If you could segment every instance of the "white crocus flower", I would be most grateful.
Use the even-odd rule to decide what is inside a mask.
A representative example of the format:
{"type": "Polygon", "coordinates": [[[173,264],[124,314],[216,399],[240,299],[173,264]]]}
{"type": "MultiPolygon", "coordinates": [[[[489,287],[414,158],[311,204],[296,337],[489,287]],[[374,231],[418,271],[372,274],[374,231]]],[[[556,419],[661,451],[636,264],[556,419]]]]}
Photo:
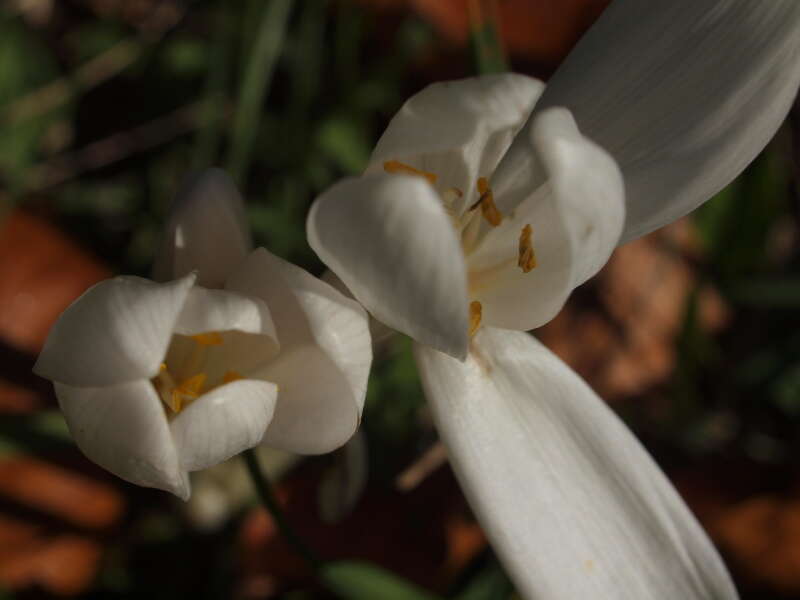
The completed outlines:
{"type": "Polygon", "coordinates": [[[96,463],[132,483],[167,490],[185,499],[191,494],[188,473],[214,465],[260,442],[297,453],[326,453],[344,444],[358,428],[372,354],[366,314],[360,306],[310,274],[260,248],[252,251],[240,195],[223,171],[210,170],[189,183],[174,205],[155,271],[162,283],[136,277],[119,277],[98,283],[72,304],[54,324],[34,371],[52,382],[72,435],[83,452],[96,463]]]}
{"type": "Polygon", "coordinates": [[[520,592],[528,599],[687,599],[736,598],[736,592],[717,553],[674,489],[627,429],[575,373],[524,331],[543,324],[557,312],[573,288],[600,269],[617,244],[664,224],[696,207],[733,179],[770,139],[788,110],[800,79],[800,4],[796,0],[664,1],[616,0],[547,84],[510,73],[430,86],[408,101],[388,126],[363,177],[341,181],[316,200],[308,219],[309,242],[323,260],[376,318],[415,339],[415,354],[428,400],[463,489],[520,592]]]}

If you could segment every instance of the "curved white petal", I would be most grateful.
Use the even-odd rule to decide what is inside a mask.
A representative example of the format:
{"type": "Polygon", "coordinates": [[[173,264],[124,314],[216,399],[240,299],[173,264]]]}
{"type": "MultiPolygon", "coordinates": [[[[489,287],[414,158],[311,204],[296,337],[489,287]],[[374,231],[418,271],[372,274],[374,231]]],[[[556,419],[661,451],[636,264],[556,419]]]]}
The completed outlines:
{"type": "Polygon", "coordinates": [[[84,388],[55,383],[55,391],[70,431],[78,446],[89,459],[123,479],[135,484],[169,491],[185,500],[190,496],[189,477],[180,465],[162,403],[150,381],[140,380],[102,388],[84,388]]]}
{"type": "Polygon", "coordinates": [[[204,373],[212,386],[223,380],[227,373],[231,371],[247,378],[256,370],[261,368],[278,354],[280,348],[276,331],[269,309],[261,299],[230,291],[192,287],[174,330],[177,335],[172,340],[165,361],[173,377],[180,381],[187,379],[200,372],[204,373]],[[211,332],[219,335],[215,344],[198,346],[197,340],[187,337],[211,332]]]}
{"type": "Polygon", "coordinates": [[[414,349],[424,388],[454,468],[467,497],[521,594],[528,599],[584,600],[588,598],[643,600],[733,599],[737,597],[729,577],[713,546],[667,479],[632,434],[576,374],[528,334],[488,328],[477,333],[465,364],[418,344],[414,349]]]}
{"type": "Polygon", "coordinates": [[[478,248],[468,257],[469,287],[470,298],[482,302],[482,323],[508,329],[529,330],[548,322],[561,308],[573,289],[597,272],[606,262],[617,244],[624,220],[624,189],[619,169],[608,154],[581,135],[569,113],[563,109],[549,109],[538,114],[529,131],[530,155],[542,175],[543,183],[523,200],[501,224],[488,232],[478,248]],[[530,225],[537,266],[525,273],[518,264],[520,234],[526,225],[530,225]]]}
{"type": "Polygon", "coordinates": [[[478,198],[476,183],[480,176],[489,176],[510,144],[514,135],[523,124],[544,89],[543,82],[520,74],[504,73],[431,84],[410,98],[393,118],[374,150],[367,171],[382,171],[384,161],[396,160],[437,175],[436,186],[442,190],[454,187],[463,191],[461,206],[471,206],[478,198]]]}
{"type": "Polygon", "coordinates": [[[330,452],[344,445],[359,427],[362,407],[354,401],[352,390],[346,378],[336,364],[315,346],[304,346],[285,350],[258,375],[263,378],[277,383],[279,387],[278,402],[273,419],[263,438],[263,443],[271,447],[301,454],[321,454],[330,452]]]}
{"type": "Polygon", "coordinates": [[[364,403],[372,353],[367,314],[357,303],[303,270],[259,248],[233,273],[227,284],[227,288],[263,299],[271,309],[281,342],[281,351],[277,358],[259,372],[259,376],[279,384],[278,402],[272,422],[264,438],[265,444],[299,453],[312,454],[328,452],[344,444],[357,429],[364,403]]]}
{"type": "Polygon", "coordinates": [[[423,178],[398,175],[373,174],[358,178],[345,179],[332,187],[316,200],[308,216],[307,232],[310,245],[328,267],[338,275],[360,303],[380,321],[424,343],[458,357],[466,355],[468,326],[465,266],[459,240],[436,192],[423,178]]]}
{"type": "Polygon", "coordinates": [[[33,371],[43,377],[69,385],[99,387],[152,377],[157,373],[171,337],[173,328],[195,278],[192,273],[178,280],[162,284],[135,277],[118,277],[100,282],[88,290],[64,311],[52,328],[33,371]]]}
{"type": "Polygon", "coordinates": [[[194,287],[189,292],[182,310],[175,325],[174,332],[183,335],[193,335],[213,331],[227,331],[232,330],[268,336],[277,344],[278,340],[271,314],[266,304],[260,299],[229,291],[194,287]]]}
{"type": "Polygon", "coordinates": [[[182,468],[188,471],[194,471],[210,467],[259,444],[273,416],[278,390],[276,385],[269,382],[243,379],[223,385],[202,395],[179,413],[169,424],[177,449],[182,468]]]}
{"type": "Polygon", "coordinates": [[[253,248],[242,199],[234,183],[226,173],[219,169],[209,169],[189,179],[183,186],[172,206],[153,270],[154,278],[162,281],[182,276],[195,270],[198,274],[198,285],[206,287],[221,287],[230,272],[253,248]]]}
{"type": "MultiPolygon", "coordinates": [[[[800,3],[794,0],[703,2],[642,2],[638,0],[615,0],[554,74],[537,107],[567,106],[585,135],[610,152],[622,169],[626,181],[627,221],[622,239],[626,242],[688,213],[731,181],[762,150],[786,115],[797,92],[800,79],[800,3]]],[[[523,151],[516,147],[502,163],[506,169],[523,151]]]]}

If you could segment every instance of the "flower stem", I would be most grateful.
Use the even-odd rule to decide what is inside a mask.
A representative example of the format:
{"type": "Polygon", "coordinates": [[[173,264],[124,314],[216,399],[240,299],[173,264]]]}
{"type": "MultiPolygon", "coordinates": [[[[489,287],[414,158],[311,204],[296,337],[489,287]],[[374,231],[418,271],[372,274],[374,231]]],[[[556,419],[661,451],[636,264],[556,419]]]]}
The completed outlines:
{"type": "Polygon", "coordinates": [[[248,471],[258,495],[263,505],[271,515],[281,534],[294,551],[306,561],[313,571],[318,571],[322,565],[322,561],[308,547],[292,528],[282,510],[269,482],[262,472],[257,456],[251,448],[243,452],[248,471]]]}

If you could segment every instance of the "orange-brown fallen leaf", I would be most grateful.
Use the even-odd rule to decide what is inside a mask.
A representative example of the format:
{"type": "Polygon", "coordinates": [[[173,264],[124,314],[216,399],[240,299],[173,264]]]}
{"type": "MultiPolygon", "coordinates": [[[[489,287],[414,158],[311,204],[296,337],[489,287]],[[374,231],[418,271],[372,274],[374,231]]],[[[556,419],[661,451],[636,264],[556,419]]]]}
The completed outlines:
{"type": "MultiPolygon", "coordinates": [[[[609,0],[496,0],[496,10],[502,42],[509,55],[539,65],[546,71],[551,71],[559,64],[581,36],[597,18],[608,4],[609,0]]],[[[413,10],[434,26],[440,36],[449,43],[462,47],[467,45],[470,24],[469,7],[470,0],[360,0],[365,4],[381,9],[397,9],[413,10]]]]}
{"type": "Polygon", "coordinates": [[[789,594],[800,594],[800,497],[795,495],[787,497],[770,494],[750,498],[727,509],[716,519],[714,530],[720,545],[741,572],[751,579],[789,594]]]}
{"type": "MultiPolygon", "coordinates": [[[[675,364],[675,340],[681,329],[689,296],[697,285],[697,280],[687,257],[698,252],[692,235],[689,221],[684,219],[650,235],[619,248],[593,282],[600,304],[583,305],[580,298],[571,299],[556,319],[536,332],[540,339],[591,383],[603,398],[614,399],[639,394],[664,381],[671,374],[675,364]]],[[[728,320],[729,312],[721,298],[712,288],[705,287],[700,290],[698,301],[700,327],[711,332],[720,330],[728,320]]]]}
{"type": "Polygon", "coordinates": [[[18,455],[0,458],[0,498],[20,504],[80,527],[95,529],[107,528],[119,520],[124,508],[122,496],[114,487],[77,472],[29,455],[18,455]]]}
{"type": "MultiPolygon", "coordinates": [[[[0,545],[0,585],[10,589],[38,587],[58,596],[74,596],[86,590],[94,579],[101,554],[101,547],[98,542],[76,535],[60,535],[54,538],[44,535],[33,534],[21,546],[9,547],[0,545]]],[[[0,516],[0,529],[4,526],[4,520],[0,516]]]]}
{"type": "Polygon", "coordinates": [[[13,211],[0,225],[0,338],[18,350],[35,354],[39,351],[53,322],[69,304],[91,285],[109,276],[109,270],[53,226],[38,217],[19,211],[13,211]]]}
{"type": "MultiPolygon", "coordinates": [[[[102,551],[101,543],[86,531],[105,532],[121,520],[125,500],[116,488],[91,476],[39,457],[21,454],[5,454],[0,459],[0,577],[0,588],[15,590],[38,588],[59,596],[77,596],[91,585],[96,575],[102,551]]],[[[19,211],[12,211],[0,225],[0,351],[3,359],[0,369],[0,413],[29,413],[51,402],[50,384],[35,377],[30,370],[51,326],[60,313],[89,286],[109,275],[108,270],[53,226],[38,217],[19,211]]]]}

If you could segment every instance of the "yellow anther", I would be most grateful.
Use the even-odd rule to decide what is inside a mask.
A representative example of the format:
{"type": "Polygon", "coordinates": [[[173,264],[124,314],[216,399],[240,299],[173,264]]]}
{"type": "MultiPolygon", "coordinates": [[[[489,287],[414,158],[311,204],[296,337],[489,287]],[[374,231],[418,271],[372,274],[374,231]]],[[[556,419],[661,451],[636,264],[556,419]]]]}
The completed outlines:
{"type": "Polygon", "coordinates": [[[472,301],[469,306],[469,334],[471,338],[477,331],[480,326],[482,317],[482,304],[478,301],[472,301]]]}
{"type": "Polygon", "coordinates": [[[470,210],[474,210],[476,207],[480,206],[483,217],[494,227],[498,226],[502,221],[502,214],[494,203],[493,194],[489,186],[488,181],[485,177],[480,177],[477,182],[477,189],[480,196],[477,202],[474,203],[470,210]]]}
{"type": "Polygon", "coordinates": [[[231,370],[226,372],[223,377],[223,381],[225,384],[242,379],[244,378],[240,373],[231,370]]]}
{"type": "Polygon", "coordinates": [[[162,373],[166,371],[167,370],[167,366],[166,363],[162,362],[159,367],[159,372],[162,373]]]}
{"type": "Polygon", "coordinates": [[[176,413],[180,412],[184,406],[184,400],[194,400],[201,395],[202,389],[208,376],[204,373],[199,373],[181,382],[178,386],[171,390],[169,398],[172,402],[168,402],[169,407],[176,413]]]}
{"type": "Polygon", "coordinates": [[[431,185],[435,185],[437,180],[437,175],[432,173],[421,170],[396,160],[392,160],[383,162],[383,167],[386,172],[393,174],[403,174],[423,177],[428,180],[431,185]]]}
{"type": "Polygon", "coordinates": [[[206,373],[199,373],[183,381],[175,390],[180,393],[191,398],[196,398],[199,396],[207,378],[206,373]]]}
{"type": "Polygon", "coordinates": [[[220,333],[216,332],[208,332],[190,336],[195,342],[202,346],[214,346],[223,344],[223,339],[220,333]]]}
{"type": "Polygon", "coordinates": [[[532,241],[532,228],[530,224],[526,224],[522,229],[519,240],[519,248],[518,265],[524,273],[528,273],[537,266],[537,262],[532,241]]]}
{"type": "Polygon", "coordinates": [[[180,412],[182,408],[182,396],[176,388],[171,391],[171,402],[168,402],[168,405],[171,410],[176,413],[180,412]]]}

